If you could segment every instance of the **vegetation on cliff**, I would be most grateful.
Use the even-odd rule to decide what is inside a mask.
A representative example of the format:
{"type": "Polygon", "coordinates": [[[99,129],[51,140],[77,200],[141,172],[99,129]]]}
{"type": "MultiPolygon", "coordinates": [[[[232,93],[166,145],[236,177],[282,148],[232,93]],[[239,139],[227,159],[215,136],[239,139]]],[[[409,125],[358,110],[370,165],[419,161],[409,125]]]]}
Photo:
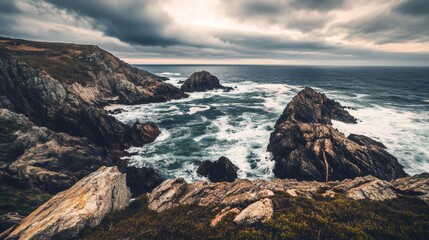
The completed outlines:
{"type": "Polygon", "coordinates": [[[210,221],[215,215],[213,208],[190,205],[181,206],[158,213],[147,209],[147,198],[143,197],[133,202],[126,210],[109,215],[99,226],[82,234],[81,238],[89,240],[106,239],[240,239],[429,239],[429,210],[426,204],[420,200],[411,198],[402,198],[380,202],[365,200],[352,200],[339,196],[333,199],[323,197],[312,199],[302,197],[294,198],[284,194],[277,194],[273,197],[274,209],[274,216],[268,223],[243,226],[232,223],[232,216],[228,216],[215,227],[210,227],[210,221]]]}

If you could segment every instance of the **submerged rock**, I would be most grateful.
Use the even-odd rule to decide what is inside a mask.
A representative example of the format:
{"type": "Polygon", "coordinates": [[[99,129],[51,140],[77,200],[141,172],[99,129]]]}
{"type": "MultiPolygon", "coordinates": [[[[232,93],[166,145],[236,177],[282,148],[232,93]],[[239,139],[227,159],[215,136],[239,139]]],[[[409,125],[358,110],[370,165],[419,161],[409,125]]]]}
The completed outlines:
{"type": "Polygon", "coordinates": [[[220,84],[219,79],[215,76],[206,71],[202,71],[200,72],[196,72],[191,75],[188,79],[184,81],[183,85],[181,86],[181,90],[185,91],[186,92],[200,92],[218,89],[223,89],[227,91],[233,90],[233,89],[229,87],[225,87],[220,84]]]}
{"type": "Polygon", "coordinates": [[[230,182],[234,181],[237,177],[237,171],[240,169],[232,163],[228,158],[222,156],[216,161],[212,162],[208,160],[202,162],[200,166],[198,167],[197,172],[198,174],[206,177],[212,182],[224,182],[222,181],[230,182]]]}
{"type": "Polygon", "coordinates": [[[280,178],[294,178],[300,180],[315,180],[320,181],[339,180],[361,176],[372,175],[385,181],[407,176],[397,159],[386,151],[383,144],[364,136],[352,135],[347,138],[331,125],[331,118],[349,123],[355,123],[355,119],[337,103],[333,100],[327,99],[325,95],[316,92],[310,88],[305,88],[288,104],[281,117],[277,120],[274,131],[270,134],[270,140],[267,150],[272,153],[275,163],[274,174],[280,178]]]}
{"type": "Polygon", "coordinates": [[[130,198],[130,192],[126,185],[126,176],[115,167],[101,167],[99,170],[82,179],[69,189],[59,193],[28,216],[17,226],[6,231],[0,235],[1,239],[35,239],[39,240],[48,239],[69,239],[77,236],[82,230],[97,226],[108,213],[124,209],[128,205],[130,198]]]}

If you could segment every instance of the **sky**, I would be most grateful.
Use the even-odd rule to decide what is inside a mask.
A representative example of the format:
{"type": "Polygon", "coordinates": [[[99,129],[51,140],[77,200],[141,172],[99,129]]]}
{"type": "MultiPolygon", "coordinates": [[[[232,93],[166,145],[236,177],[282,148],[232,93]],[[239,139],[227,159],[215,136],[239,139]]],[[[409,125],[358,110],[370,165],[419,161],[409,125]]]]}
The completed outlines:
{"type": "Polygon", "coordinates": [[[130,63],[137,64],[267,64],[302,65],[347,65],[370,66],[388,65],[401,66],[429,66],[429,0],[175,0],[0,0],[0,36],[45,41],[79,43],[97,45],[130,63]]]}

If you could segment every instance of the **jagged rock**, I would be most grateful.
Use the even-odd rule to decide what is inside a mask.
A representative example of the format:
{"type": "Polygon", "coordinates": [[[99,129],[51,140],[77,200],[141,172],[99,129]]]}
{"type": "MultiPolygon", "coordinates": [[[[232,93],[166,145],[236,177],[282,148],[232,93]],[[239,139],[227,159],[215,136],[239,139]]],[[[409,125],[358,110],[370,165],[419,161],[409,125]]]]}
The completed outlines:
{"type": "Polygon", "coordinates": [[[0,233],[19,223],[19,222],[25,217],[17,213],[11,212],[10,212],[0,215],[0,233]]]}
{"type": "Polygon", "coordinates": [[[127,167],[126,171],[127,175],[127,185],[130,189],[133,198],[140,196],[141,194],[151,192],[153,189],[161,184],[163,180],[152,168],[147,168],[145,167],[141,168],[131,167],[127,167]]]}
{"type": "MultiPolygon", "coordinates": [[[[212,183],[203,181],[191,183],[187,183],[184,179],[170,179],[165,181],[150,193],[148,199],[148,208],[155,211],[161,212],[182,205],[194,205],[212,207],[217,214],[211,221],[211,225],[216,226],[227,214],[243,214],[239,219],[247,219],[243,216],[251,216],[252,212],[256,214],[255,209],[265,209],[257,214],[259,220],[268,221],[270,214],[270,204],[265,199],[271,199],[280,194],[290,195],[292,197],[303,197],[308,198],[324,196],[325,197],[334,197],[338,195],[353,199],[367,199],[377,201],[383,201],[389,199],[393,199],[405,195],[411,197],[416,197],[415,191],[422,191],[428,188],[429,176],[423,177],[418,180],[408,178],[396,181],[392,183],[378,179],[372,176],[366,176],[340,181],[319,182],[313,181],[299,181],[292,179],[255,180],[239,179],[233,182],[224,182],[212,183]],[[403,185],[407,186],[410,181],[416,184],[409,184],[413,188],[401,193],[397,188],[391,184],[403,185]],[[245,211],[244,210],[256,202],[260,202],[245,211]]],[[[248,223],[253,221],[241,220],[239,222],[248,223]]],[[[253,217],[249,217],[248,219],[254,219],[253,217]]]]}
{"type": "Polygon", "coordinates": [[[225,87],[220,84],[219,79],[215,76],[206,71],[202,71],[200,72],[196,72],[194,73],[186,80],[185,81],[181,87],[181,91],[182,90],[186,92],[200,92],[218,89],[223,89],[228,91],[233,90],[233,89],[229,87],[225,87]]]}
{"type": "Polygon", "coordinates": [[[99,170],[82,179],[69,189],[59,193],[28,216],[17,226],[10,229],[0,235],[0,238],[9,240],[14,239],[36,239],[40,240],[47,239],[69,239],[77,236],[82,230],[97,226],[106,215],[111,212],[123,209],[128,205],[130,198],[130,192],[126,185],[126,176],[115,167],[101,167],[99,170]]]}
{"type": "Polygon", "coordinates": [[[225,181],[230,182],[234,181],[237,177],[237,171],[240,169],[232,163],[228,158],[222,156],[216,161],[212,162],[208,160],[205,161],[198,167],[197,172],[198,174],[203,176],[208,177],[211,182],[220,182],[225,181]]]}
{"type": "Polygon", "coordinates": [[[244,209],[238,214],[236,216],[233,221],[238,224],[241,225],[251,224],[258,223],[265,223],[272,219],[273,211],[273,207],[272,200],[268,198],[265,198],[252,204],[248,206],[244,209]]]}
{"type": "Polygon", "coordinates": [[[44,127],[39,127],[33,124],[28,118],[21,114],[14,113],[6,109],[0,109],[0,163],[5,163],[5,167],[0,172],[4,172],[2,178],[4,182],[19,187],[30,187],[39,189],[45,192],[54,194],[70,187],[76,182],[83,177],[103,166],[114,166],[114,159],[105,149],[95,146],[86,139],[74,137],[64,133],[55,133],[44,127]]]}
{"type": "Polygon", "coordinates": [[[392,184],[399,193],[407,195],[416,196],[417,196],[424,201],[429,205],[429,173],[422,173],[411,177],[407,177],[394,180],[392,184]]]}
{"type": "Polygon", "coordinates": [[[306,123],[317,123],[328,124],[332,125],[331,120],[336,120],[341,121],[347,123],[357,123],[356,119],[347,112],[339,103],[327,98],[325,94],[322,94],[313,90],[312,88],[307,87],[298,93],[288,104],[280,118],[278,120],[276,124],[277,125],[285,121],[296,121],[306,123]]]}
{"type": "Polygon", "coordinates": [[[277,122],[274,130],[270,136],[270,142],[266,150],[272,153],[275,162],[274,174],[280,178],[294,178],[300,180],[315,180],[320,181],[339,180],[361,176],[372,175],[384,180],[390,180],[407,176],[397,159],[386,151],[381,143],[364,136],[352,135],[347,138],[331,125],[330,119],[334,119],[354,123],[354,118],[337,103],[329,99],[324,95],[316,92],[308,87],[292,99],[277,122]]]}
{"type": "Polygon", "coordinates": [[[108,115],[106,111],[99,107],[107,102],[129,104],[166,101],[172,99],[182,98],[187,96],[184,92],[170,84],[162,82],[162,78],[131,66],[123,62],[109,53],[95,46],[71,44],[32,42],[22,40],[1,38],[0,47],[0,77],[0,108],[6,108],[15,112],[24,114],[33,122],[38,125],[47,127],[54,131],[64,132],[74,136],[85,137],[95,144],[121,150],[136,144],[130,136],[133,130],[128,126],[108,115]],[[30,51],[29,49],[38,49],[41,51],[30,51]],[[52,56],[61,55],[61,59],[52,56]]]}

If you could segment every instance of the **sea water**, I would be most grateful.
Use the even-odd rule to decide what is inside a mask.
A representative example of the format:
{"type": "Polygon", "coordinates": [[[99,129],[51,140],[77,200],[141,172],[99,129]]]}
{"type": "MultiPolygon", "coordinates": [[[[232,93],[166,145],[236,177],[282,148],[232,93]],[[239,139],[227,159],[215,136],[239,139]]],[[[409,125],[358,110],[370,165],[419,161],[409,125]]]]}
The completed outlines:
{"type": "Polygon", "coordinates": [[[410,175],[429,171],[429,68],[397,67],[335,67],[291,66],[258,66],[150,65],[137,67],[170,78],[167,82],[180,87],[179,81],[187,79],[193,72],[206,70],[218,77],[223,85],[233,87],[234,91],[226,92],[221,90],[197,93],[191,93],[189,98],[160,103],[125,106],[125,112],[113,116],[127,124],[131,124],[137,120],[155,122],[163,132],[155,141],[140,148],[132,147],[128,151],[136,154],[128,158],[130,165],[139,167],[146,166],[154,168],[165,178],[182,177],[189,181],[201,179],[196,173],[196,169],[203,160],[216,160],[222,156],[226,156],[241,169],[238,173],[240,178],[273,178],[272,170],[274,163],[266,150],[274,124],[292,97],[305,87],[309,86],[346,106],[357,110],[347,110],[359,120],[358,124],[347,124],[333,120],[333,126],[347,135],[351,133],[366,135],[385,144],[388,151],[396,157],[410,175]]]}

